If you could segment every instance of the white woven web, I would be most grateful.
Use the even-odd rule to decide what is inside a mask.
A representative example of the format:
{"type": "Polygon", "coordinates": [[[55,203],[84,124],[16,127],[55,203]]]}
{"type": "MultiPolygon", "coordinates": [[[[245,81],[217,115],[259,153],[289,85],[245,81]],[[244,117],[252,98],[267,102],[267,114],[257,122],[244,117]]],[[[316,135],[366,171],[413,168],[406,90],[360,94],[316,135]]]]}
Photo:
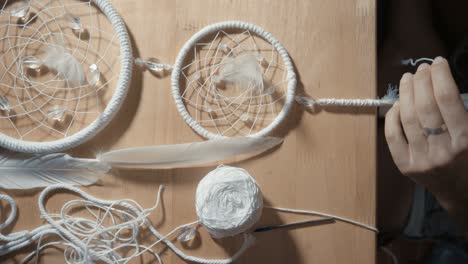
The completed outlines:
{"type": "Polygon", "coordinates": [[[278,114],[283,106],[287,88],[287,73],[284,68],[284,64],[279,54],[271,44],[248,30],[239,32],[229,32],[222,30],[211,36],[205,41],[197,43],[193,48],[193,56],[187,60],[182,70],[180,86],[182,98],[189,113],[198,124],[212,133],[227,136],[248,136],[266,127],[278,114]],[[246,79],[243,84],[218,81],[224,68],[228,62],[240,56],[252,56],[261,70],[261,83],[246,79]]]}
{"type": "Polygon", "coordinates": [[[118,42],[108,20],[91,1],[73,0],[33,0],[29,1],[19,0],[0,1],[0,132],[14,138],[30,141],[51,141],[70,136],[87,126],[101,114],[113,93],[119,70],[119,51],[118,42]],[[48,68],[42,63],[49,47],[62,48],[80,63],[85,76],[85,82],[70,81],[56,70],[48,68]]]}

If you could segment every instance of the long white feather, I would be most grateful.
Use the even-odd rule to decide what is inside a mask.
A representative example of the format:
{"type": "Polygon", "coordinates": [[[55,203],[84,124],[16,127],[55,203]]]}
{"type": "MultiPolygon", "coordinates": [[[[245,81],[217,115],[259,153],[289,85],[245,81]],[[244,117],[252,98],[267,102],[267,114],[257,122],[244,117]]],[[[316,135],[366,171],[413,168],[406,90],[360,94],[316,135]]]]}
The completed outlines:
{"type": "Polygon", "coordinates": [[[283,140],[281,138],[265,137],[245,137],[241,138],[229,138],[182,144],[141,147],[124,149],[108,152],[100,155],[97,159],[109,163],[112,167],[133,168],[168,169],[176,168],[193,167],[213,165],[222,162],[237,161],[257,155],[280,144],[283,140]]]}
{"type": "Polygon", "coordinates": [[[260,66],[259,60],[257,55],[253,53],[243,53],[233,57],[227,57],[223,59],[219,72],[219,78],[225,82],[233,84],[238,88],[242,90],[253,89],[255,94],[262,94],[264,86],[262,70],[260,66]]]}
{"type": "Polygon", "coordinates": [[[4,152],[0,154],[0,188],[7,189],[30,189],[49,186],[53,184],[90,185],[94,183],[102,176],[109,171],[110,167],[106,164],[95,159],[86,159],[74,158],[64,153],[43,155],[18,154],[9,152],[4,152]]]}
{"type": "Polygon", "coordinates": [[[63,78],[69,82],[74,82],[82,84],[86,83],[85,82],[85,74],[83,68],[81,64],[73,55],[68,52],[66,48],[61,45],[54,45],[47,48],[45,57],[43,60],[43,64],[47,67],[57,72],[61,78],[63,78]]]}

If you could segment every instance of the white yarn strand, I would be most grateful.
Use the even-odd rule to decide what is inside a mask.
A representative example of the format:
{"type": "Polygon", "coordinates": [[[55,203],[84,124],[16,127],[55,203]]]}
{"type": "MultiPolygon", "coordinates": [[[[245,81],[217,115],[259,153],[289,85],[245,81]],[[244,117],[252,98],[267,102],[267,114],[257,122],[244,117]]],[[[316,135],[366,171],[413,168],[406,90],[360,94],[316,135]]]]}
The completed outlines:
{"type": "MultiPolygon", "coordinates": [[[[185,227],[198,224],[198,221],[177,227],[166,235],[160,234],[152,225],[148,218],[149,214],[158,207],[163,187],[160,187],[155,205],[145,210],[135,201],[128,199],[111,201],[98,199],[77,188],[67,185],[54,185],[43,190],[38,199],[40,215],[48,224],[37,228],[31,231],[23,231],[0,237],[0,246],[0,256],[22,249],[38,240],[37,249],[24,258],[23,262],[37,255],[40,250],[52,245],[65,245],[64,254],[65,263],[89,263],[97,260],[108,264],[125,263],[147,252],[151,254],[162,264],[159,254],[151,248],[162,242],[184,260],[200,263],[215,264],[224,264],[231,263],[241,256],[245,250],[253,244],[255,238],[249,234],[244,234],[244,242],[238,251],[232,257],[224,259],[207,259],[188,255],[176,247],[168,238],[185,227]],[[60,214],[49,214],[45,207],[46,200],[51,194],[61,191],[71,192],[84,198],[84,200],[73,200],[64,204],[60,214]],[[142,226],[147,228],[157,241],[148,246],[143,245],[138,242],[138,235],[142,226]],[[67,214],[78,206],[84,207],[95,219],[76,217],[67,214]],[[45,244],[41,244],[42,238],[58,236],[61,241],[52,241],[45,244]],[[121,256],[118,251],[124,248],[131,249],[131,256],[121,256]],[[130,231],[130,235],[124,236],[122,231],[130,231]],[[105,226],[106,220],[110,220],[111,225],[105,226]]],[[[9,203],[12,209],[7,221],[2,224],[0,229],[11,223],[16,216],[16,205],[13,199],[6,195],[0,195],[0,199],[9,203]]]]}
{"type": "Polygon", "coordinates": [[[337,221],[339,221],[351,224],[378,233],[378,229],[374,227],[367,224],[364,224],[360,222],[342,217],[330,214],[323,213],[315,211],[309,210],[302,210],[285,208],[277,207],[271,207],[267,206],[269,207],[264,207],[267,208],[272,209],[277,211],[293,213],[300,214],[313,215],[325,217],[329,217],[334,219],[337,221]]]}

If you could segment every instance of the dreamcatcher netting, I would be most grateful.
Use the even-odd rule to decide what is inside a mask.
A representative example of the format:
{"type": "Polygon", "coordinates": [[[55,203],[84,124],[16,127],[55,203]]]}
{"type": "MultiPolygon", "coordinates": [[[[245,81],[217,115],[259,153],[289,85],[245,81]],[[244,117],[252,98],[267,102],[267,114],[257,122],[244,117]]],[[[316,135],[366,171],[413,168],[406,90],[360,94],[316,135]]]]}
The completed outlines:
{"type": "Polygon", "coordinates": [[[60,151],[77,145],[93,136],[105,126],[116,113],[125,96],[131,76],[132,62],[131,50],[125,26],[119,15],[107,1],[89,1],[47,0],[41,1],[7,0],[1,3],[0,17],[0,146],[23,152],[47,152],[60,151]]]}
{"type": "Polygon", "coordinates": [[[206,27],[192,37],[184,46],[179,54],[173,69],[172,78],[173,95],[178,109],[185,120],[195,131],[206,138],[212,139],[227,136],[264,136],[268,134],[284,119],[294,100],[296,80],[292,63],[285,49],[273,36],[257,26],[242,22],[223,22],[206,27]]]}

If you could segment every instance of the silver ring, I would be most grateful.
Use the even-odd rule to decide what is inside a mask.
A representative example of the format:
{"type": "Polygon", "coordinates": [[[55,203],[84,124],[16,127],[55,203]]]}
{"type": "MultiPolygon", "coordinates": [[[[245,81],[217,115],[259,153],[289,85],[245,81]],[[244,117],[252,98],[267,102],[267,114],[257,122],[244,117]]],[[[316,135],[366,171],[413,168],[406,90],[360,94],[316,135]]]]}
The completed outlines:
{"type": "Polygon", "coordinates": [[[423,127],[423,131],[425,136],[435,135],[439,135],[445,133],[447,131],[447,127],[444,123],[442,126],[435,128],[433,128],[423,127]]]}

